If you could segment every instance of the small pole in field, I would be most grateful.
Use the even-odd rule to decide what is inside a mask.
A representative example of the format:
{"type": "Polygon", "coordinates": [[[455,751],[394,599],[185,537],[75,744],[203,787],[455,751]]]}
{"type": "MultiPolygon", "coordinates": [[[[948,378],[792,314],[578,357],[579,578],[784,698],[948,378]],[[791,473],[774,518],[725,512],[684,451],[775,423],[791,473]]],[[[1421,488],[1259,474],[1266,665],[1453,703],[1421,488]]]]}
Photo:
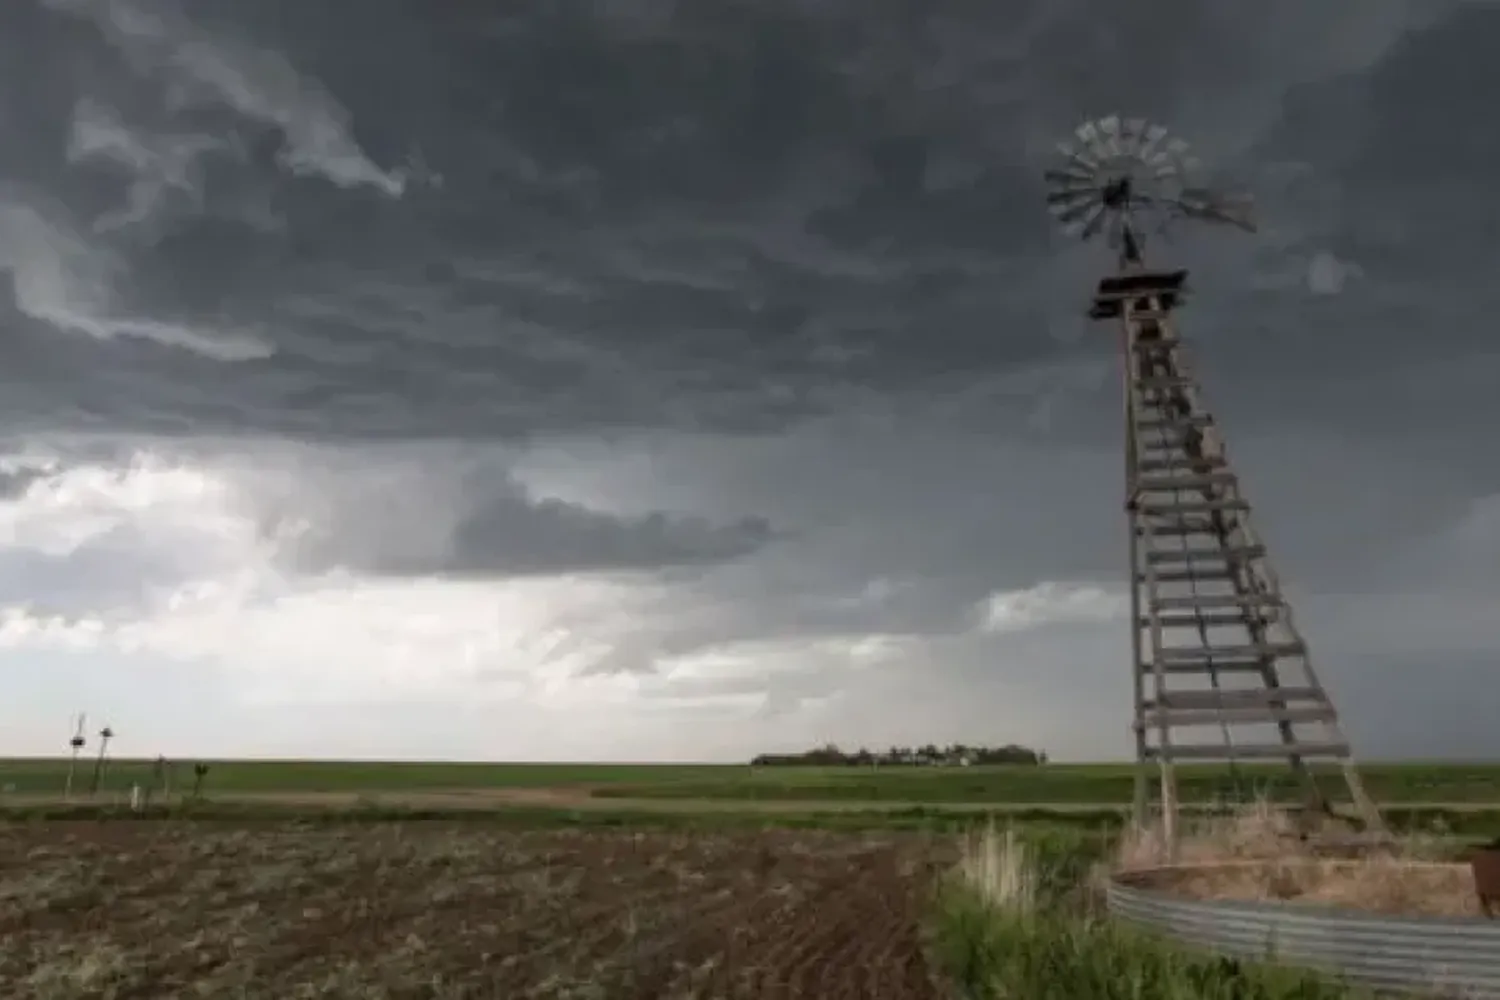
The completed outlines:
{"type": "Polygon", "coordinates": [[[100,746],[91,781],[90,794],[93,795],[97,794],[105,768],[109,741],[114,737],[114,731],[107,725],[100,730],[100,746]]]}
{"type": "Polygon", "coordinates": [[[84,713],[79,713],[74,719],[74,732],[69,741],[70,751],[70,757],[65,777],[64,800],[71,800],[74,778],[79,755],[86,743],[84,732],[86,717],[84,713]]]}

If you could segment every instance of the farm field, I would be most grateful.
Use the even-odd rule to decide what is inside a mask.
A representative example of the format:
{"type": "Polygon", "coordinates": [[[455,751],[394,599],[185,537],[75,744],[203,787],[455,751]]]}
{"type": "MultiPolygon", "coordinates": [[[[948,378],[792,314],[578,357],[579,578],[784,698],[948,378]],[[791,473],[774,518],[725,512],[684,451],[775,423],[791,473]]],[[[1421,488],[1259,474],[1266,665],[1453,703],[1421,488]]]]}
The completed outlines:
{"type": "MultiPolygon", "coordinates": [[[[1132,799],[1132,767],[1127,764],[1057,764],[956,768],[751,767],[738,765],[391,763],[301,761],[212,761],[203,789],[208,796],[304,797],[308,796],[437,795],[493,796],[495,805],[510,802],[580,806],[589,800],[666,801],[709,803],[861,803],[1076,807],[1125,805],[1132,799]]],[[[1373,796],[1381,803],[1500,807],[1500,763],[1368,763],[1360,769],[1373,796]]],[[[1281,768],[1245,766],[1233,774],[1221,766],[1180,767],[1179,784],[1183,801],[1207,801],[1221,797],[1292,798],[1296,791],[1281,768]]],[[[0,759],[0,788],[7,796],[54,796],[62,791],[67,762],[59,759],[0,759]]],[[[102,786],[119,792],[133,784],[152,785],[152,761],[119,760],[109,763],[102,786]]],[[[191,762],[178,762],[171,767],[173,789],[186,790],[193,783],[191,762]]],[[[75,787],[86,787],[92,761],[80,761],[75,787]]]]}
{"type": "MultiPolygon", "coordinates": [[[[51,1000],[144,1000],[197,996],[252,1000],[641,1000],[661,998],[937,1000],[960,993],[978,1000],[1121,1000],[1136,996],[1257,1000],[1352,1000],[1363,995],[1271,970],[1248,973],[1120,931],[1101,919],[1092,869],[1120,840],[1121,804],[957,801],[900,806],[895,800],[588,796],[633,786],[648,768],[580,767],[594,781],[570,786],[562,767],[496,766],[213,763],[241,782],[184,807],[134,813],[118,807],[122,787],[150,765],[121,761],[98,796],[62,810],[7,809],[0,818],[0,995],[51,1000]],[[1007,918],[1003,898],[1020,884],[1040,894],[1036,917],[1007,918]],[[1033,860],[1013,872],[992,844],[1015,836],[1033,860]],[[352,773],[358,790],[326,790],[352,773]]],[[[1392,804],[1387,813],[1443,823],[1445,852],[1494,834],[1495,808],[1473,796],[1466,809],[1392,804]]],[[[1056,770],[1067,780],[1112,781],[1129,796],[1128,768],[1048,766],[1042,769],[976,769],[991,789],[1056,770]]],[[[745,768],[673,768],[652,788],[713,777],[746,782],[745,768]]],[[[786,771],[770,773],[788,788],[839,780],[841,771],[786,771]]],[[[960,776],[932,770],[882,776],[951,790],[960,776]]],[[[1439,773],[1449,790],[1487,774],[1439,773]]],[[[38,779],[40,790],[8,797],[57,801],[38,779]]],[[[39,780],[61,774],[25,761],[39,780]]]]}
{"type": "Polygon", "coordinates": [[[358,998],[362,1000],[492,998],[823,998],[827,1000],[937,1000],[937,974],[924,957],[920,934],[935,874],[952,860],[950,847],[927,837],[776,831],[677,834],[622,831],[512,831],[440,823],[233,827],[178,823],[39,823],[0,825],[0,995],[68,1000],[96,997],[358,998]]]}

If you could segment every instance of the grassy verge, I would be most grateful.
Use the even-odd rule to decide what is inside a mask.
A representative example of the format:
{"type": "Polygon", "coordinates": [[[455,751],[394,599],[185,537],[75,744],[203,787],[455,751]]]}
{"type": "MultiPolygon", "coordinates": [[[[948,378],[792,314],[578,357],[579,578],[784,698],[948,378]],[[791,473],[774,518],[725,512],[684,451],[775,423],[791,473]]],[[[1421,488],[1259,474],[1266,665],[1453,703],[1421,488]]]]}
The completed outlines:
{"type": "Polygon", "coordinates": [[[1372,994],[1317,974],[1220,958],[1184,949],[1104,919],[1089,889],[1088,871],[1094,859],[1064,838],[998,833],[992,828],[968,841],[960,868],[940,889],[932,932],[933,955],[943,964],[963,1000],[1275,1000],[1365,1000],[1372,994]]]}
{"type": "MultiPolygon", "coordinates": [[[[986,765],[971,767],[753,767],[746,765],[294,761],[210,760],[204,791],[210,794],[315,792],[390,793],[433,791],[539,788],[589,790],[600,797],[750,800],[853,800],[907,803],[1127,804],[1132,800],[1133,764],[986,765]]],[[[1500,804],[1500,762],[1365,762],[1361,772],[1372,797],[1383,803],[1500,804]]],[[[1179,794],[1184,802],[1245,796],[1296,802],[1301,791],[1284,766],[1244,764],[1233,771],[1216,764],[1179,766],[1179,794]]],[[[0,759],[0,790],[24,794],[61,794],[69,769],[68,759],[0,759]]],[[[151,788],[163,778],[154,759],[112,759],[103,773],[104,786],[119,791],[137,783],[151,788]]],[[[194,783],[193,760],[167,763],[171,787],[186,789],[194,783]]],[[[77,764],[75,788],[89,787],[96,761],[87,753],[77,764]]],[[[1329,770],[1329,792],[1343,785],[1336,770],[1329,770]]]]}
{"type": "MultiPolygon", "coordinates": [[[[654,810],[647,808],[598,808],[574,809],[514,804],[498,808],[417,808],[373,802],[337,807],[205,799],[133,811],[122,804],[90,803],[34,805],[0,808],[0,824],[81,821],[127,823],[173,821],[244,824],[265,823],[294,823],[311,826],[403,822],[436,822],[519,829],[604,828],[707,830],[774,828],[861,831],[904,830],[945,835],[961,834],[1000,817],[968,810],[915,807],[908,809],[842,809],[823,812],[796,810],[783,813],[770,810],[654,810]]],[[[1024,817],[1028,829],[1105,842],[1113,839],[1119,823],[1109,815],[1035,812],[1024,817]]]]}
{"type": "MultiPolygon", "coordinates": [[[[325,805],[302,802],[248,801],[241,799],[185,799],[133,813],[122,801],[47,802],[43,804],[0,804],[0,823],[70,820],[220,820],[230,822],[378,823],[389,822],[454,822],[517,826],[578,826],[583,829],[616,826],[695,829],[728,826],[770,826],[818,829],[906,829],[952,835],[991,825],[1017,826],[1033,831],[1076,832],[1084,837],[1112,840],[1122,834],[1128,814],[1118,808],[1054,810],[1047,808],[1007,808],[995,811],[940,805],[914,805],[904,808],[846,806],[831,810],[800,807],[737,809],[714,803],[714,808],[654,808],[636,802],[573,808],[525,804],[484,805],[480,807],[422,807],[373,796],[348,804],[325,805]]],[[[1399,834],[1420,834],[1461,843],[1474,843],[1500,836],[1500,811],[1454,811],[1399,807],[1386,810],[1386,820],[1399,834]]]]}

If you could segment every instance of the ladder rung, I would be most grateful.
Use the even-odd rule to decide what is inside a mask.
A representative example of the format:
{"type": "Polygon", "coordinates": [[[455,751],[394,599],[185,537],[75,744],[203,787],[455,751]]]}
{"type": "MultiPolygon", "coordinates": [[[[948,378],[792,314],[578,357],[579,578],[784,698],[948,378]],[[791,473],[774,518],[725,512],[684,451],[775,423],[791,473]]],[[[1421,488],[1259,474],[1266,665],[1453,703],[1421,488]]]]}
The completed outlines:
{"type": "MultiPolygon", "coordinates": [[[[1165,354],[1181,345],[1182,340],[1177,337],[1136,337],[1136,342],[1130,344],[1143,354],[1165,354]]],[[[1143,319],[1166,319],[1169,313],[1163,312],[1153,312],[1144,309],[1139,312],[1131,309],[1131,315],[1138,316],[1143,319]]]]}
{"type": "MultiPolygon", "coordinates": [[[[1243,612],[1211,612],[1197,614],[1157,615],[1158,626],[1165,628],[1185,628],[1196,627],[1200,624],[1207,627],[1216,627],[1242,625],[1246,624],[1247,620],[1243,612]]],[[[1142,616],[1138,621],[1142,628],[1150,627],[1150,616],[1142,616]]]]}
{"type": "Polygon", "coordinates": [[[1135,463],[1138,472],[1177,471],[1204,472],[1224,467],[1225,462],[1222,456],[1207,456],[1190,457],[1184,454],[1178,454],[1165,457],[1139,457],[1135,463]]]}
{"type": "Polygon", "coordinates": [[[1227,511],[1249,511],[1249,505],[1246,500],[1239,498],[1224,498],[1226,499],[1185,501],[1174,503],[1143,503],[1138,506],[1138,511],[1147,517],[1169,517],[1190,514],[1200,514],[1227,511]]]}
{"type": "MultiPolygon", "coordinates": [[[[1188,583],[1233,581],[1236,577],[1236,571],[1227,567],[1204,568],[1196,566],[1179,569],[1165,569],[1155,570],[1153,576],[1156,583],[1188,583]]],[[[1137,577],[1138,582],[1148,582],[1145,573],[1137,577]]]]}
{"type": "Polygon", "coordinates": [[[1322,705],[1291,707],[1264,706],[1221,709],[1190,709],[1156,708],[1143,711],[1142,720],[1147,727],[1158,727],[1164,724],[1169,727],[1270,724],[1284,723],[1293,724],[1312,724],[1336,722],[1337,716],[1331,705],[1322,705]]]}
{"type": "Polygon", "coordinates": [[[1295,756],[1306,759],[1320,757],[1344,758],[1349,756],[1349,745],[1342,742],[1314,743],[1299,743],[1288,744],[1234,745],[1217,744],[1197,745],[1173,745],[1168,748],[1150,746],[1146,747],[1146,756],[1153,759],[1164,757],[1174,760],[1259,760],[1283,759],[1295,756]]]}
{"type": "Polygon", "coordinates": [[[1218,471],[1181,476],[1139,476],[1135,484],[1137,490],[1144,492],[1154,492],[1184,490],[1199,490],[1217,486],[1224,486],[1234,484],[1238,477],[1231,471],[1218,471]]]}
{"type": "MultiPolygon", "coordinates": [[[[1132,309],[1130,315],[1132,319],[1160,322],[1169,318],[1170,312],[1166,310],[1132,309]]],[[[1134,342],[1133,346],[1138,349],[1150,347],[1160,347],[1164,345],[1175,345],[1180,342],[1174,338],[1170,340],[1157,337],[1139,338],[1134,342]]]]}
{"type": "Polygon", "coordinates": [[[1136,386],[1139,391],[1146,391],[1191,388],[1195,387],[1195,380],[1185,376],[1149,376],[1136,379],[1136,386]]]}
{"type": "Polygon", "coordinates": [[[1246,645],[1203,647],[1168,647],[1157,650],[1157,656],[1164,662],[1192,662],[1224,659],[1233,660],[1244,658],[1262,658],[1267,659],[1302,655],[1306,651],[1302,642],[1281,642],[1246,645]]]}
{"type": "MultiPolygon", "coordinates": [[[[1205,661],[1201,662],[1173,661],[1162,660],[1161,669],[1164,674],[1177,675],[1200,675],[1207,676],[1231,673],[1259,672],[1265,669],[1266,664],[1263,659],[1256,658],[1234,659],[1227,658],[1222,660],[1217,659],[1211,664],[1205,661]]],[[[1151,675],[1156,671],[1150,662],[1142,664],[1142,674],[1151,675]]]]}
{"type": "Polygon", "coordinates": [[[1198,534],[1216,534],[1219,528],[1210,521],[1205,520],[1197,521],[1184,521],[1178,523],[1162,524],[1150,524],[1139,530],[1139,535],[1153,537],[1183,537],[1198,534]]]}
{"type": "Polygon", "coordinates": [[[1201,413],[1180,417],[1164,418],[1152,416],[1138,415],[1135,421],[1135,430],[1142,432],[1150,431],[1171,430],[1203,429],[1213,424],[1213,419],[1210,415],[1201,413]]]}
{"type": "Polygon", "coordinates": [[[1266,553],[1265,546],[1261,545],[1204,547],[1173,550],[1163,549],[1148,551],[1145,555],[1147,561],[1154,565],[1174,563],[1191,563],[1215,559],[1236,562],[1240,562],[1264,557],[1266,553]]]}
{"type": "Polygon", "coordinates": [[[1174,709],[1261,706],[1283,702],[1312,701],[1327,704],[1327,694],[1319,687],[1288,687],[1258,688],[1219,690],[1181,690],[1160,693],[1154,702],[1148,702],[1147,707],[1162,707],[1174,709]]]}
{"type": "Polygon", "coordinates": [[[1150,607],[1157,611],[1187,609],[1236,607],[1246,609],[1279,608],[1283,602],[1279,595],[1271,594],[1197,594],[1184,595],[1159,596],[1150,601],[1150,607]]]}

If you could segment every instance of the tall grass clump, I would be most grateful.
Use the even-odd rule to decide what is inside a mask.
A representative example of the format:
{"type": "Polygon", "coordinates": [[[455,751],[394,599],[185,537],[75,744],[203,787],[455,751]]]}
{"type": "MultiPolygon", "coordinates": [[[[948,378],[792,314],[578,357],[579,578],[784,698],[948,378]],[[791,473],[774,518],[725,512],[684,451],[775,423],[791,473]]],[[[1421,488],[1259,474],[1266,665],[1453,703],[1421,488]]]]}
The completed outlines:
{"type": "Polygon", "coordinates": [[[1109,921],[1087,890],[1092,859],[1056,839],[1034,839],[1012,828],[998,830],[992,826],[964,841],[961,861],[940,889],[932,943],[936,957],[943,963],[963,1000],[1355,1000],[1369,995],[1314,973],[1249,963],[1185,949],[1109,921]]]}

